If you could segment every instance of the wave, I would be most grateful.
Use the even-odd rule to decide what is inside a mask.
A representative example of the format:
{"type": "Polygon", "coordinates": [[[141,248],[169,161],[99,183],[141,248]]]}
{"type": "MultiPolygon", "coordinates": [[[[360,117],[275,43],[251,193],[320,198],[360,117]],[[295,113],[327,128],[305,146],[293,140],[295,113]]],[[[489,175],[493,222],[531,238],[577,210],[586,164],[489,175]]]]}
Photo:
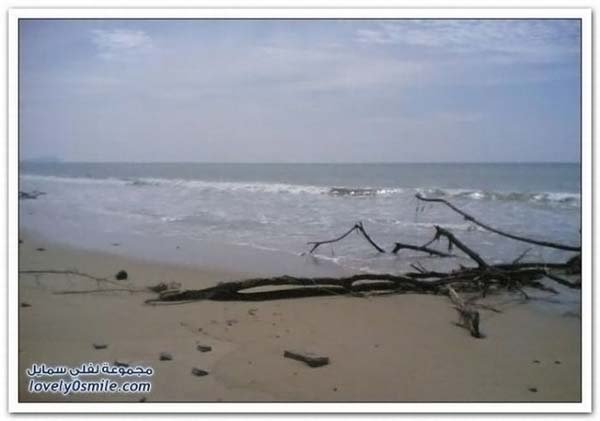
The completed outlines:
{"type": "Polygon", "coordinates": [[[71,177],[23,174],[21,178],[34,181],[49,181],[66,183],[122,185],[134,188],[144,188],[161,187],[181,189],[191,189],[205,191],[253,193],[327,195],[331,197],[352,198],[393,197],[399,195],[412,195],[417,192],[426,197],[468,200],[484,200],[526,202],[544,204],[555,204],[571,206],[579,206],[581,198],[580,193],[564,192],[526,192],[504,191],[491,191],[471,189],[427,188],[374,187],[323,186],[279,183],[255,182],[214,181],[141,177],[142,178],[113,178],[71,177]]]}
{"type": "Polygon", "coordinates": [[[524,202],[573,205],[576,206],[580,204],[581,197],[579,193],[561,192],[517,192],[495,191],[472,190],[458,189],[436,189],[417,189],[417,192],[421,194],[425,197],[436,198],[483,200],[490,200],[507,201],[524,202]]]}
{"type": "Polygon", "coordinates": [[[348,187],[332,187],[328,190],[328,194],[335,196],[355,196],[359,197],[364,196],[379,196],[383,195],[385,196],[395,194],[403,193],[406,189],[398,188],[372,188],[358,187],[354,188],[348,187]]]}

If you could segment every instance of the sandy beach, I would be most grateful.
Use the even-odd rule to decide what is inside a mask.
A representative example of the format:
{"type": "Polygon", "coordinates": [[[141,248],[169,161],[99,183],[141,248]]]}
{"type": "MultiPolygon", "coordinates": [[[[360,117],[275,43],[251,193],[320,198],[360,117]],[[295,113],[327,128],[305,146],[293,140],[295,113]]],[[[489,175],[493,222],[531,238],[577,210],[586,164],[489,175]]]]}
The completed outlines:
{"type": "MultiPolygon", "coordinates": [[[[23,275],[19,278],[19,398],[21,402],[48,401],[206,402],[285,401],[365,402],[370,401],[417,402],[580,401],[580,318],[574,313],[543,312],[516,296],[496,298],[493,304],[503,313],[481,310],[483,339],[472,338],[467,331],[453,324],[458,316],[446,296],[400,295],[373,297],[330,297],[258,302],[197,302],[179,305],[147,306],[143,301],[156,295],[150,292],[110,292],[66,295],[59,292],[113,287],[72,275],[23,275]],[[140,394],[29,394],[25,372],[33,363],[74,367],[87,362],[116,362],[153,367],[152,392],[140,394]],[[331,364],[316,368],[282,356],[285,350],[306,351],[329,357],[331,364]],[[209,373],[201,378],[191,374],[193,367],[209,373]],[[161,361],[158,357],[165,352],[171,354],[173,360],[161,361]],[[198,345],[211,347],[210,352],[199,352],[198,345]],[[94,343],[108,345],[103,349],[94,349],[94,343]]],[[[142,289],[162,281],[182,282],[183,288],[199,288],[222,281],[247,278],[252,274],[218,272],[130,259],[117,255],[77,250],[44,242],[34,235],[21,233],[19,270],[74,269],[100,277],[110,277],[122,269],[128,271],[129,279],[121,281],[125,288],[142,289]]]]}

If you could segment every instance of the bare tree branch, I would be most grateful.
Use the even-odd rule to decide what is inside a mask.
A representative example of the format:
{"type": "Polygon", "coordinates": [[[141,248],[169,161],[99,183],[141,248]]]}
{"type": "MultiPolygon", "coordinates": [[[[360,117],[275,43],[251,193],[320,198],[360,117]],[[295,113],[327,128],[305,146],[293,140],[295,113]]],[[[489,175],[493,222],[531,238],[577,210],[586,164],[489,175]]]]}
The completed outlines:
{"type": "Polygon", "coordinates": [[[546,247],[570,251],[581,252],[581,246],[575,246],[565,245],[557,243],[537,240],[527,238],[508,233],[505,232],[492,227],[477,220],[472,216],[463,211],[444,199],[438,198],[426,198],[417,193],[415,197],[419,200],[427,202],[435,202],[442,203],[461,215],[467,220],[472,222],[481,227],[487,230],[508,238],[519,241],[546,247]]]}
{"type": "Polygon", "coordinates": [[[345,233],[335,239],[329,240],[310,242],[306,244],[310,245],[314,245],[309,252],[311,254],[320,246],[324,244],[328,244],[337,242],[345,238],[353,232],[356,231],[360,232],[363,236],[377,251],[381,253],[385,253],[385,250],[376,244],[367,233],[363,226],[362,222],[358,222],[349,230],[345,233]]]}

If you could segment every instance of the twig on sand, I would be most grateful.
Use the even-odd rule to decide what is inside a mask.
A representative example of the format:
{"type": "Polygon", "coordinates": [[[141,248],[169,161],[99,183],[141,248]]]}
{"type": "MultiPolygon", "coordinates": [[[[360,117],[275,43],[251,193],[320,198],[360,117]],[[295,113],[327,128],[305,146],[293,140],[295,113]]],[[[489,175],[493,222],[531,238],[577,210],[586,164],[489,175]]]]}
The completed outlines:
{"type": "Polygon", "coordinates": [[[30,274],[34,275],[51,274],[55,274],[72,275],[81,277],[93,280],[99,283],[104,282],[109,283],[115,285],[122,286],[122,283],[106,278],[98,277],[82,272],[75,270],[62,270],[44,269],[39,270],[19,270],[19,274],[30,274]]]}

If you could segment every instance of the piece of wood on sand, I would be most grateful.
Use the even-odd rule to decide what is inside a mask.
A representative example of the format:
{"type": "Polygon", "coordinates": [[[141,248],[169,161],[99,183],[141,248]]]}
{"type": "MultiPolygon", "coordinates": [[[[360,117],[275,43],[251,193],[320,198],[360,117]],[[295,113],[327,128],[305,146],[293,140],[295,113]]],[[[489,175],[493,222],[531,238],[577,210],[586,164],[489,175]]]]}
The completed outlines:
{"type": "Polygon", "coordinates": [[[479,312],[471,308],[457,293],[452,286],[448,286],[448,294],[451,300],[455,304],[455,308],[458,312],[460,321],[456,324],[470,331],[472,337],[482,338],[479,328],[479,312]]]}
{"type": "Polygon", "coordinates": [[[318,367],[326,365],[330,362],[328,357],[320,356],[310,352],[306,352],[292,351],[286,350],[283,357],[292,359],[303,362],[312,367],[318,367]]]}

